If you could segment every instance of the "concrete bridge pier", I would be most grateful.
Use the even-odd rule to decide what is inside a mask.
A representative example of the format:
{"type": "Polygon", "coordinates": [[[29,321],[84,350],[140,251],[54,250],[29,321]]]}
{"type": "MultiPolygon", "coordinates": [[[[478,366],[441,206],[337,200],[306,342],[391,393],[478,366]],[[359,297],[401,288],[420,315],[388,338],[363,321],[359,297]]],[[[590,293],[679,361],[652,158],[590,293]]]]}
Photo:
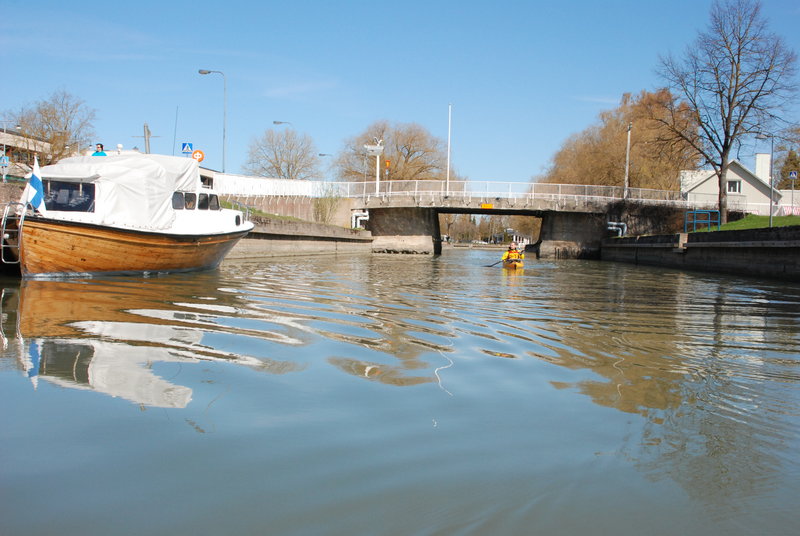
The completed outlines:
{"type": "Polygon", "coordinates": [[[542,217],[539,249],[536,256],[543,258],[585,258],[600,259],[601,242],[607,235],[605,219],[604,215],[578,212],[545,212],[542,217]]]}
{"type": "Polygon", "coordinates": [[[407,207],[405,208],[370,208],[367,228],[373,235],[372,251],[376,253],[435,254],[440,254],[442,249],[438,215],[436,209],[430,208],[407,207]]]}

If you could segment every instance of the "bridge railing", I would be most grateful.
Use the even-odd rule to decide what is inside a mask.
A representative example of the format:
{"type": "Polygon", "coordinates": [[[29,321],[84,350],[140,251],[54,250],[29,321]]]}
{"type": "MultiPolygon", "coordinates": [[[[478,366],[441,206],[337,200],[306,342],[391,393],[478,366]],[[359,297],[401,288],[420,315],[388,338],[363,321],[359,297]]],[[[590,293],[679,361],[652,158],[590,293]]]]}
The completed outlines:
{"type": "MultiPolygon", "coordinates": [[[[404,196],[423,197],[428,201],[442,202],[446,199],[477,199],[487,201],[502,199],[521,201],[540,199],[555,200],[562,199],[609,200],[626,198],[656,203],[666,203],[697,208],[713,208],[718,202],[716,194],[687,194],[675,191],[629,188],[626,194],[622,186],[560,184],[496,181],[397,180],[353,182],[308,181],[260,178],[217,173],[215,177],[215,187],[220,193],[239,196],[258,197],[274,196],[289,197],[293,196],[323,198],[329,197],[368,198],[376,197],[387,198],[404,196]]],[[[766,213],[768,209],[750,207],[745,196],[730,193],[728,199],[729,208],[733,209],[766,213]]]]}
{"type": "Polygon", "coordinates": [[[686,196],[680,192],[634,188],[629,188],[626,195],[624,188],[619,186],[531,183],[492,181],[396,180],[379,182],[371,182],[325,183],[324,195],[335,195],[341,197],[370,197],[421,196],[442,198],[454,198],[511,199],[520,200],[542,198],[550,199],[574,197],[611,199],[616,198],[642,199],[654,201],[677,202],[686,201],[686,196]]]}

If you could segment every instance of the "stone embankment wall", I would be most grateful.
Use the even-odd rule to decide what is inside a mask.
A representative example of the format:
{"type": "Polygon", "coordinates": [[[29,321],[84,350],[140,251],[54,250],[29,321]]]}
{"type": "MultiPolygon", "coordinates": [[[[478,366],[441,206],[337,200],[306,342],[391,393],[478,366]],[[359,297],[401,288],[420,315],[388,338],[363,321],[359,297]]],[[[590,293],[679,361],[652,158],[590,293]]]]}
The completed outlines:
{"type": "Polygon", "coordinates": [[[607,226],[609,222],[624,223],[627,227],[629,234],[646,235],[675,232],[683,227],[683,209],[655,204],[644,204],[621,200],[606,207],[607,211],[602,213],[558,212],[554,211],[546,212],[542,215],[542,222],[538,245],[535,250],[539,258],[576,259],[599,259],[601,255],[601,245],[603,240],[610,235],[607,226]]]}
{"type": "Polygon", "coordinates": [[[303,256],[321,254],[358,253],[371,253],[373,238],[368,231],[350,229],[341,227],[303,222],[286,221],[257,218],[255,229],[239,242],[227,256],[225,260],[242,259],[255,259],[267,257],[303,256]]]}
{"type": "Polygon", "coordinates": [[[734,231],[719,231],[607,239],[602,242],[601,253],[602,260],[702,271],[774,278],[800,282],[800,226],[734,231]]]}

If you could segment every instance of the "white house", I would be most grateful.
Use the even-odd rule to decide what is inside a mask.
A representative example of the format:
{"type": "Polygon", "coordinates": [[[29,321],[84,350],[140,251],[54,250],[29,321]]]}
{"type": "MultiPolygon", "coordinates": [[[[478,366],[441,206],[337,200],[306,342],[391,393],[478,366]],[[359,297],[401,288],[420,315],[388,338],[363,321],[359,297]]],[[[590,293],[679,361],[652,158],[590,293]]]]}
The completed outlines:
{"type": "MultiPolygon", "coordinates": [[[[771,154],[756,154],[756,173],[752,172],[736,159],[730,163],[727,175],[728,209],[768,216],[770,207],[770,189],[769,182],[770,162],[771,154]]],[[[717,176],[710,170],[687,170],[680,173],[681,191],[689,201],[706,205],[710,208],[714,208],[718,205],[719,183],[717,176]]],[[[782,195],[780,191],[772,189],[772,199],[773,215],[779,215],[783,213],[781,205],[782,195]]]]}

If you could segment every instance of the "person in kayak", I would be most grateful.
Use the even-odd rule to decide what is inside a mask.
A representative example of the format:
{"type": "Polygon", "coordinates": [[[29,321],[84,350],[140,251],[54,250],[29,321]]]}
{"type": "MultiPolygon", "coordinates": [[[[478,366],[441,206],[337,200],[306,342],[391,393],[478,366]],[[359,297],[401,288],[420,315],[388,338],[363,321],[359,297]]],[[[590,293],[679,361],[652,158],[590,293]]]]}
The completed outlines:
{"type": "Polygon", "coordinates": [[[502,261],[520,260],[524,259],[524,253],[523,253],[517,249],[517,243],[511,243],[508,248],[508,250],[504,253],[502,257],[502,261]]]}

